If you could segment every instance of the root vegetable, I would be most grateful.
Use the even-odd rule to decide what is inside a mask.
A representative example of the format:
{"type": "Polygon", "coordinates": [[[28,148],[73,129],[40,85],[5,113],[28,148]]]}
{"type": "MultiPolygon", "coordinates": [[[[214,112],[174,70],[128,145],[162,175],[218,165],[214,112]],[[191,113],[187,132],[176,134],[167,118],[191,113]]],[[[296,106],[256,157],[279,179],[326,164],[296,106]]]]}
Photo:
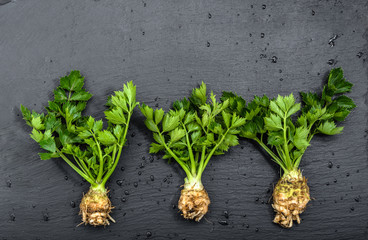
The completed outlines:
{"type": "Polygon", "coordinates": [[[60,78],[60,85],[54,91],[54,100],[49,102],[47,109],[47,114],[32,112],[21,104],[21,110],[26,123],[33,128],[31,136],[46,152],[39,153],[42,160],[47,160],[53,158],[61,158],[82,177],[91,184],[90,189],[83,197],[80,207],[80,213],[82,216],[82,223],[89,224],[94,226],[109,225],[109,221],[115,222],[110,215],[112,207],[111,203],[107,195],[107,190],[105,186],[107,181],[114,171],[119,161],[126,138],[130,120],[134,109],[138,104],[135,99],[136,95],[136,88],[131,81],[124,85],[124,91],[116,91],[114,95],[109,98],[107,105],[109,108],[105,113],[108,125],[107,129],[103,130],[103,123],[101,119],[97,121],[92,117],[83,116],[82,113],[92,95],[84,90],[84,77],[81,76],[79,71],[71,71],[70,75],[60,78]]]}
{"type": "Polygon", "coordinates": [[[309,188],[306,179],[298,168],[303,155],[315,134],[319,134],[334,135],[342,132],[343,127],[337,127],[335,122],[344,120],[355,106],[354,102],[349,98],[342,94],[351,91],[352,84],[344,79],[342,68],[337,68],[330,71],[327,85],[324,86],[321,97],[314,93],[301,93],[303,104],[302,109],[300,103],[296,103],[293,94],[284,97],[280,96],[271,100],[266,96],[261,97],[255,96],[253,101],[246,105],[245,100],[233,93],[229,92],[224,92],[221,99],[223,101],[229,101],[229,106],[230,113],[235,113],[246,118],[246,122],[241,128],[240,136],[254,140],[271,156],[272,160],[280,166],[283,172],[282,177],[274,188],[272,205],[276,213],[274,222],[286,228],[291,228],[294,220],[300,223],[300,214],[305,210],[310,198],[309,188]],[[301,108],[301,113],[295,121],[292,116],[297,113],[301,108]]]}

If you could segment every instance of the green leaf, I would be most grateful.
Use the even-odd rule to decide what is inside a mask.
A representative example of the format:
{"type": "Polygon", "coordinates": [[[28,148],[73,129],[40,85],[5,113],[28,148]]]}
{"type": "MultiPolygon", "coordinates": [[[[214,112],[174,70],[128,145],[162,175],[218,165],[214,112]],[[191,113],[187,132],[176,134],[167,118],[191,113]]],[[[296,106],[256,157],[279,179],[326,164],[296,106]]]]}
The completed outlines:
{"type": "Polygon", "coordinates": [[[88,101],[92,96],[93,95],[89,93],[84,90],[80,90],[80,91],[74,93],[70,98],[71,101],[88,101]]]}
{"type": "Polygon", "coordinates": [[[225,138],[224,139],[224,143],[229,146],[235,146],[239,144],[238,139],[239,138],[235,135],[231,134],[226,134],[225,138]]]}
{"type": "Polygon", "coordinates": [[[151,143],[151,147],[150,148],[149,153],[153,154],[154,153],[158,153],[160,151],[165,149],[165,147],[161,145],[155,143],[151,143]]]}
{"type": "Polygon", "coordinates": [[[317,128],[319,132],[328,135],[333,135],[341,133],[343,129],[343,127],[336,127],[335,123],[331,121],[328,121],[324,122],[317,128]]]}
{"type": "Polygon", "coordinates": [[[309,134],[309,130],[307,128],[303,127],[298,127],[297,129],[296,127],[295,134],[293,140],[293,142],[296,148],[300,150],[303,149],[307,148],[309,145],[308,141],[307,139],[309,134]]]}
{"type": "Polygon", "coordinates": [[[123,134],[124,130],[125,129],[120,126],[122,125],[116,125],[113,130],[114,135],[118,140],[119,141],[123,134]]]}
{"type": "Polygon", "coordinates": [[[124,115],[123,110],[120,108],[115,108],[117,109],[108,110],[104,112],[106,117],[107,120],[108,118],[108,121],[114,124],[126,124],[126,119],[124,115]]]}
{"type": "Polygon", "coordinates": [[[281,129],[282,129],[282,127],[281,118],[278,116],[274,114],[271,114],[270,117],[266,117],[264,118],[265,124],[266,129],[269,130],[273,131],[277,131],[281,129]]]}
{"type": "Polygon", "coordinates": [[[41,147],[42,148],[51,152],[55,152],[56,150],[56,145],[53,137],[51,138],[49,138],[41,140],[39,143],[41,147]]]}
{"type": "Polygon", "coordinates": [[[45,127],[43,123],[42,125],[42,121],[41,117],[34,117],[34,119],[33,117],[31,121],[32,127],[33,127],[38,130],[42,130],[46,128],[45,127]]]}
{"type": "Polygon", "coordinates": [[[206,92],[206,84],[204,84],[203,81],[199,88],[197,88],[193,89],[192,94],[190,98],[190,101],[194,104],[198,106],[200,106],[206,103],[207,99],[206,92]]]}
{"type": "Polygon", "coordinates": [[[162,126],[163,133],[164,132],[168,132],[174,129],[180,124],[179,117],[180,116],[171,116],[168,114],[166,114],[163,119],[162,126]]]}
{"type": "Polygon", "coordinates": [[[132,81],[131,81],[126,84],[124,84],[123,92],[127,99],[130,106],[134,106],[133,105],[136,101],[136,87],[133,83],[132,81]]]}
{"type": "Polygon", "coordinates": [[[71,91],[76,91],[81,90],[84,84],[84,77],[81,76],[79,71],[74,70],[72,71],[71,71],[69,75],[61,78],[60,81],[60,87],[66,90],[71,91]]]}
{"type": "Polygon", "coordinates": [[[163,118],[164,114],[164,110],[162,108],[160,109],[156,109],[154,113],[155,121],[156,124],[159,124],[163,118]]]}
{"type": "Polygon", "coordinates": [[[227,113],[224,111],[220,112],[222,113],[222,116],[225,124],[228,129],[230,126],[230,122],[231,114],[227,113]]]}
{"type": "Polygon", "coordinates": [[[232,128],[236,128],[241,126],[245,124],[246,123],[246,119],[244,118],[239,117],[234,113],[233,113],[231,126],[232,128]]]}
{"type": "Polygon", "coordinates": [[[354,104],[353,100],[346,96],[342,95],[343,96],[340,96],[333,101],[334,102],[338,105],[337,106],[344,108],[348,110],[350,110],[356,107],[355,102],[354,104]]]}
{"type": "Polygon", "coordinates": [[[170,137],[170,142],[171,144],[176,142],[185,136],[185,130],[180,128],[176,128],[169,133],[170,137]]]}
{"type": "Polygon", "coordinates": [[[67,100],[68,99],[66,94],[64,90],[60,88],[58,88],[54,90],[54,101],[57,102],[63,102],[67,100]]]}
{"type": "Polygon", "coordinates": [[[272,146],[276,146],[284,144],[284,139],[283,132],[281,131],[277,131],[273,132],[270,132],[268,135],[267,143],[272,146]]]}
{"type": "Polygon", "coordinates": [[[38,131],[34,128],[33,127],[32,134],[30,134],[31,138],[35,140],[36,142],[40,142],[43,138],[43,133],[38,131]]]}
{"type": "Polygon", "coordinates": [[[350,91],[353,84],[345,80],[344,76],[343,75],[343,70],[340,68],[335,68],[330,71],[328,82],[328,88],[336,94],[348,92],[350,91]]]}
{"type": "Polygon", "coordinates": [[[148,119],[153,120],[153,109],[148,106],[144,104],[141,105],[143,106],[139,106],[139,108],[144,116],[148,119]]]}
{"type": "Polygon", "coordinates": [[[103,121],[101,120],[97,120],[99,121],[95,121],[93,125],[92,130],[95,134],[96,133],[102,130],[103,126],[103,121]]]}
{"type": "Polygon", "coordinates": [[[107,145],[112,145],[116,143],[116,139],[112,133],[109,131],[105,130],[100,132],[99,131],[97,139],[104,145],[109,146],[107,145]]]}
{"type": "Polygon", "coordinates": [[[127,104],[127,101],[125,100],[123,92],[119,91],[115,91],[115,96],[111,96],[111,101],[113,105],[119,108],[122,108],[124,112],[128,113],[129,111],[127,104]]]}
{"type": "Polygon", "coordinates": [[[80,132],[79,131],[78,136],[83,139],[84,139],[88,138],[92,136],[91,132],[87,130],[84,130],[80,132]]]}
{"type": "Polygon", "coordinates": [[[213,121],[209,126],[209,130],[216,134],[222,134],[223,132],[223,130],[221,124],[217,123],[213,121]]]}
{"type": "Polygon", "coordinates": [[[301,106],[301,104],[299,103],[297,104],[295,104],[289,109],[286,117],[289,117],[300,110],[301,106]]]}
{"type": "Polygon", "coordinates": [[[305,104],[305,105],[310,106],[316,106],[320,105],[320,100],[318,96],[317,95],[317,94],[309,92],[307,93],[301,92],[302,99],[305,104]]]}
{"type": "Polygon", "coordinates": [[[284,117],[284,111],[281,109],[280,108],[273,99],[270,103],[270,110],[277,114],[280,117],[284,117]]]}
{"type": "Polygon", "coordinates": [[[61,156],[57,153],[53,152],[54,153],[38,153],[42,161],[43,160],[48,160],[52,158],[57,158],[61,156]]]}
{"type": "Polygon", "coordinates": [[[159,132],[158,126],[154,123],[152,119],[146,119],[144,122],[148,129],[154,132],[158,132],[157,133],[159,132]]]}

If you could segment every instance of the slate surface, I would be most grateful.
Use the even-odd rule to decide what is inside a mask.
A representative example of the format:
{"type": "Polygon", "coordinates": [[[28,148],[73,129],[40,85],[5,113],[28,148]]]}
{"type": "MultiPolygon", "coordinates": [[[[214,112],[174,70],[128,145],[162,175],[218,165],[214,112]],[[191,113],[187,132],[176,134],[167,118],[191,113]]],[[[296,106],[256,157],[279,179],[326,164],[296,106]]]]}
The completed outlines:
{"type": "Polygon", "coordinates": [[[253,239],[368,239],[368,162],[367,155],[368,97],[367,90],[368,22],[366,1],[194,1],[97,1],[0,0],[0,145],[0,238],[5,239],[253,239]],[[30,131],[21,118],[19,108],[21,103],[40,112],[50,98],[59,78],[72,69],[79,69],[86,76],[86,88],[94,94],[86,113],[101,119],[106,98],[113,90],[122,88],[123,81],[133,80],[137,86],[138,101],[168,109],[172,101],[188,95],[191,89],[203,81],[218,95],[224,90],[234,90],[248,100],[254,95],[268,94],[272,97],[292,92],[320,90],[330,69],[335,66],[343,67],[346,77],[355,84],[351,96],[358,106],[344,124],[344,134],[330,137],[315,137],[302,162],[301,166],[309,180],[313,200],[302,217],[302,224],[287,231],[272,223],[273,212],[269,202],[272,186],[278,179],[278,167],[252,142],[243,140],[226,155],[214,158],[202,179],[212,201],[206,220],[196,223],[183,220],[175,209],[184,175],[178,167],[148,153],[151,135],[144,125],[141,113],[136,111],[121,162],[110,183],[112,201],[116,208],[112,214],[118,223],[105,228],[75,227],[79,223],[78,206],[82,195],[89,187],[62,160],[42,161],[38,158],[39,147],[28,136],[30,131]],[[337,35],[333,48],[328,44],[333,35],[337,35]],[[219,225],[218,220],[228,220],[228,225],[219,225]],[[224,210],[230,212],[229,220],[224,217],[224,210]],[[122,187],[116,184],[116,180],[123,180],[122,187]],[[272,62],[272,56],[277,57],[276,63],[272,62]]]}

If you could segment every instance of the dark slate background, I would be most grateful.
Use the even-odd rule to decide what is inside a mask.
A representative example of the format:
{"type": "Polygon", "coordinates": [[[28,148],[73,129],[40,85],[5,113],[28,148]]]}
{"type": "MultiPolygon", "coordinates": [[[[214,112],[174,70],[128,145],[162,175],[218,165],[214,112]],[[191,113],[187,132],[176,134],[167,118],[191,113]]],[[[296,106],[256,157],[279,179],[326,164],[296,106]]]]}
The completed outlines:
{"type": "Polygon", "coordinates": [[[254,239],[368,239],[368,174],[367,143],[368,112],[367,105],[368,5],[366,1],[285,1],[281,0],[265,1],[101,1],[0,0],[0,122],[0,238],[5,239],[254,239]],[[88,191],[88,185],[61,160],[41,161],[38,156],[39,146],[29,138],[30,129],[21,118],[19,109],[20,103],[41,112],[58,84],[58,79],[73,69],[80,69],[86,78],[86,88],[94,94],[86,113],[102,119],[106,98],[113,90],[121,89],[124,82],[132,79],[137,86],[138,101],[167,110],[175,99],[187,96],[202,80],[218,95],[224,90],[234,90],[249,101],[255,95],[267,94],[272,97],[302,91],[320,91],[330,68],[342,66],[346,76],[355,86],[349,96],[355,100],[357,107],[345,122],[343,135],[328,137],[315,136],[300,165],[308,179],[313,199],[302,217],[302,224],[286,230],[272,223],[274,214],[268,201],[279,175],[278,167],[252,142],[244,140],[226,155],[214,157],[204,175],[203,180],[212,202],[207,218],[198,223],[182,220],[176,207],[184,174],[175,164],[170,165],[159,157],[148,155],[151,133],[144,127],[142,114],[137,110],[134,115],[126,147],[118,167],[109,184],[112,202],[116,207],[112,215],[118,222],[106,228],[77,227],[80,222],[78,206],[83,192],[88,191]],[[118,179],[123,181],[121,187],[117,183],[118,179]],[[229,225],[220,225],[224,219],[229,225]],[[338,39],[328,43],[336,35],[338,39]],[[223,214],[228,211],[228,220],[223,214]]]}

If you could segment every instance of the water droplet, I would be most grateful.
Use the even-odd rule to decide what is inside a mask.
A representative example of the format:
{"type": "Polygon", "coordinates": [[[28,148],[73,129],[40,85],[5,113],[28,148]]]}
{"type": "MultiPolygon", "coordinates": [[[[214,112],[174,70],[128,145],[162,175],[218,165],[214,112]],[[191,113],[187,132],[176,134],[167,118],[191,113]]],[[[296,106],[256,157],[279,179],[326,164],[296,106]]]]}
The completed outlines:
{"type": "Polygon", "coordinates": [[[278,58],[275,56],[274,56],[270,59],[272,63],[277,63],[278,58]]]}
{"type": "Polygon", "coordinates": [[[338,37],[338,35],[334,34],[333,37],[330,38],[328,42],[328,44],[331,46],[329,47],[334,47],[335,45],[335,41],[338,37]]]}
{"type": "Polygon", "coordinates": [[[48,213],[44,213],[43,215],[43,219],[44,221],[48,221],[49,219],[48,213]]]}
{"type": "Polygon", "coordinates": [[[145,35],[145,32],[143,30],[142,35],[145,35]]]}
{"type": "Polygon", "coordinates": [[[340,165],[336,165],[336,168],[340,168],[340,165]]]}
{"type": "Polygon", "coordinates": [[[259,197],[258,196],[255,200],[257,203],[259,201],[259,197]]]}
{"type": "Polygon", "coordinates": [[[212,17],[211,13],[208,13],[208,18],[211,19],[212,17]]]}
{"type": "Polygon", "coordinates": [[[138,175],[141,175],[143,173],[140,171],[138,171],[138,175]]]}
{"type": "Polygon", "coordinates": [[[226,219],[227,218],[228,220],[229,216],[229,215],[228,211],[225,210],[223,213],[226,219]]]}
{"type": "Polygon", "coordinates": [[[11,188],[12,183],[11,180],[7,180],[6,183],[7,187],[10,188],[11,188]]]}
{"type": "Polygon", "coordinates": [[[353,207],[350,208],[352,212],[353,211],[356,209],[353,207]]]}
{"type": "Polygon", "coordinates": [[[349,177],[350,175],[350,173],[346,173],[346,177],[349,177]]]}
{"type": "Polygon", "coordinates": [[[126,202],[126,198],[121,198],[122,203],[123,202],[126,202]]]}
{"type": "Polygon", "coordinates": [[[337,179],[334,179],[334,183],[337,183],[337,179]]]}
{"type": "Polygon", "coordinates": [[[137,188],[138,187],[138,183],[136,182],[135,181],[133,185],[135,185],[133,186],[137,188]]]}
{"type": "Polygon", "coordinates": [[[71,201],[70,204],[71,207],[74,208],[76,207],[76,205],[74,201],[71,201]]]}
{"type": "Polygon", "coordinates": [[[264,3],[262,6],[263,11],[265,8],[266,10],[266,5],[264,3]]]}
{"type": "Polygon", "coordinates": [[[363,52],[358,52],[356,56],[359,58],[361,58],[363,56],[363,52]]]}
{"type": "Polygon", "coordinates": [[[151,182],[152,181],[154,181],[154,176],[152,174],[150,177],[151,182]]]}
{"type": "MultiPolygon", "coordinates": [[[[144,164],[143,163],[140,164],[140,166],[139,166],[140,168],[144,168],[144,164]]],[[[144,160],[145,158],[144,157],[142,158],[144,160]],[[144,159],[143,158],[144,158],[144,159]]]]}
{"type": "Polygon", "coordinates": [[[129,195],[129,191],[127,190],[125,190],[124,193],[125,195],[129,195]]]}
{"type": "Polygon", "coordinates": [[[150,156],[149,159],[149,160],[151,164],[154,160],[153,156],[150,156]]]}
{"type": "Polygon", "coordinates": [[[207,45],[205,46],[210,47],[210,42],[207,41],[207,45]]]}
{"type": "Polygon", "coordinates": [[[136,135],[134,131],[131,135],[131,137],[136,137],[134,136],[136,135]]]}
{"type": "Polygon", "coordinates": [[[117,180],[116,183],[118,186],[122,186],[123,182],[122,180],[117,180]]]}
{"type": "Polygon", "coordinates": [[[250,227],[249,224],[246,224],[246,228],[249,228],[250,227]]]}
{"type": "Polygon", "coordinates": [[[330,65],[334,65],[338,62],[336,60],[332,59],[330,59],[330,61],[329,59],[327,63],[330,65]]]}
{"type": "Polygon", "coordinates": [[[260,59],[267,58],[267,55],[265,54],[260,54],[260,59]]]}
{"type": "Polygon", "coordinates": [[[165,178],[164,177],[163,182],[166,182],[167,180],[167,178],[165,178]]]}
{"type": "Polygon", "coordinates": [[[256,227],[255,232],[258,232],[260,230],[257,228],[256,227]]]}
{"type": "Polygon", "coordinates": [[[328,163],[328,167],[331,168],[333,167],[333,163],[331,161],[328,163]]]}
{"type": "Polygon", "coordinates": [[[263,33],[261,33],[261,38],[264,38],[265,36],[265,34],[263,33]]]}
{"type": "Polygon", "coordinates": [[[123,171],[126,169],[123,167],[120,168],[122,172],[123,171]]]}
{"type": "Polygon", "coordinates": [[[146,234],[147,237],[151,237],[152,235],[153,234],[149,231],[147,231],[146,234]]]}
{"type": "Polygon", "coordinates": [[[176,209],[176,205],[172,205],[172,209],[176,209]]]}
{"type": "Polygon", "coordinates": [[[315,14],[315,11],[313,10],[312,9],[311,13],[314,17],[315,14]]]}
{"type": "Polygon", "coordinates": [[[224,220],[219,220],[218,223],[225,226],[226,225],[228,225],[228,221],[224,220]]]}
{"type": "Polygon", "coordinates": [[[10,216],[10,221],[15,221],[15,213],[11,213],[10,216]]]}
{"type": "Polygon", "coordinates": [[[279,73],[282,73],[282,69],[279,69],[279,73]]]}
{"type": "Polygon", "coordinates": [[[67,180],[68,180],[68,176],[64,176],[64,179],[67,180]]]}
{"type": "Polygon", "coordinates": [[[279,81],[283,81],[285,79],[281,78],[280,77],[279,81]]]}

